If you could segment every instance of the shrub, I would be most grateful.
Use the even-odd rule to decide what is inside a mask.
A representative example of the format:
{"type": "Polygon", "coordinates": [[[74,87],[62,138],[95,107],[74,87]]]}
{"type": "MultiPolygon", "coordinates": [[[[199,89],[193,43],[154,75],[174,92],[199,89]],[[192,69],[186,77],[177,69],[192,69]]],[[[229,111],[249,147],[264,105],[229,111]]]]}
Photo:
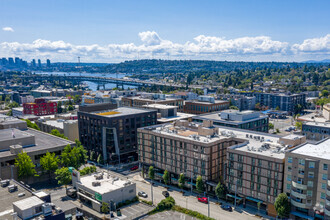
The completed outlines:
{"type": "Polygon", "coordinates": [[[161,201],[154,210],[153,210],[149,213],[152,214],[166,210],[169,210],[173,208],[175,204],[175,202],[174,198],[170,196],[165,199],[161,200],[161,201]]]}
{"type": "Polygon", "coordinates": [[[206,216],[196,211],[194,211],[180,207],[181,206],[174,206],[172,209],[175,211],[183,213],[202,220],[213,220],[215,219],[206,216]]]}

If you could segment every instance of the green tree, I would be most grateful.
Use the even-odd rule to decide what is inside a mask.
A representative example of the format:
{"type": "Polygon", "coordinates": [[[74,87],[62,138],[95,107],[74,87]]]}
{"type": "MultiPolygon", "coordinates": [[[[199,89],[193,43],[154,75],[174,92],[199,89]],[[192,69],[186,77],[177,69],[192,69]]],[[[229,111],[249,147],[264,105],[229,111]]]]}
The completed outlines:
{"type": "Polygon", "coordinates": [[[25,178],[36,175],[35,165],[32,161],[31,157],[25,152],[22,151],[22,152],[18,154],[16,159],[15,160],[15,165],[18,169],[18,174],[19,178],[25,178]]]}
{"type": "Polygon", "coordinates": [[[7,106],[12,109],[13,108],[19,107],[19,104],[16,102],[14,101],[12,102],[7,106]]]}
{"type": "Polygon", "coordinates": [[[65,139],[67,139],[67,140],[69,139],[65,136],[63,135],[65,134],[61,134],[57,129],[55,129],[51,130],[51,131],[50,135],[51,134],[58,137],[65,139]]]}
{"type": "Polygon", "coordinates": [[[302,122],[297,121],[295,124],[295,126],[296,126],[298,130],[302,130],[302,122]]]}
{"type": "Polygon", "coordinates": [[[68,106],[68,111],[73,111],[74,109],[75,108],[71,105],[68,106]]]}
{"type": "Polygon", "coordinates": [[[228,107],[230,108],[228,109],[239,110],[238,107],[231,105],[233,106],[228,107]]]}
{"type": "Polygon", "coordinates": [[[88,159],[87,152],[87,151],[82,145],[80,141],[76,139],[75,142],[78,153],[79,158],[78,163],[79,161],[79,165],[85,164],[87,159],[88,159]]]}
{"type": "Polygon", "coordinates": [[[56,153],[51,153],[47,152],[43,157],[41,157],[40,161],[40,165],[41,165],[43,170],[47,172],[48,172],[49,176],[49,180],[51,176],[51,173],[55,171],[58,167],[58,162],[59,164],[60,160],[55,154],[56,153]]]}
{"type": "Polygon", "coordinates": [[[261,202],[259,202],[257,203],[258,213],[260,213],[261,202]]]}
{"type": "Polygon", "coordinates": [[[291,211],[290,202],[288,198],[286,193],[282,193],[278,195],[275,201],[275,209],[278,214],[279,217],[281,218],[285,218],[289,217],[290,211],[291,211]]]}
{"type": "Polygon", "coordinates": [[[274,129],[274,124],[270,123],[269,124],[269,129],[274,129]]]}
{"type": "Polygon", "coordinates": [[[75,95],[73,99],[73,100],[75,104],[79,104],[81,101],[81,96],[79,95],[75,95]]]}
{"type": "Polygon", "coordinates": [[[274,109],[278,111],[279,109],[280,111],[280,107],[278,106],[274,109]]]}
{"type": "Polygon", "coordinates": [[[179,181],[179,186],[182,190],[185,184],[185,177],[183,173],[181,173],[179,177],[178,183],[179,181]]]}
{"type": "Polygon", "coordinates": [[[94,161],[95,159],[95,152],[93,151],[90,152],[89,160],[94,161]]]}
{"type": "Polygon", "coordinates": [[[154,175],[155,175],[154,171],[154,167],[152,166],[151,166],[150,165],[148,174],[150,179],[153,180],[154,180],[154,175]]]}
{"type": "Polygon", "coordinates": [[[99,164],[103,164],[103,159],[102,154],[99,154],[98,158],[97,159],[97,163],[99,164]]]}
{"type": "Polygon", "coordinates": [[[225,185],[220,182],[219,182],[215,189],[215,193],[218,199],[222,199],[226,197],[226,193],[227,191],[225,185]]]}
{"type": "Polygon", "coordinates": [[[105,202],[102,202],[101,211],[103,213],[109,213],[110,209],[109,208],[109,204],[105,202]]]}
{"type": "Polygon", "coordinates": [[[325,89],[326,90],[322,90],[321,95],[323,97],[328,97],[329,95],[329,91],[325,89]]]}
{"type": "Polygon", "coordinates": [[[163,176],[163,178],[165,185],[168,185],[170,178],[169,172],[166,170],[165,169],[163,176]]]}
{"type": "Polygon", "coordinates": [[[58,184],[63,185],[67,188],[67,185],[71,183],[72,177],[71,179],[71,174],[68,168],[69,167],[63,167],[59,169],[58,169],[55,171],[56,179],[58,182],[58,184]]]}
{"type": "Polygon", "coordinates": [[[196,188],[200,193],[204,191],[204,184],[202,178],[203,177],[199,175],[196,180],[196,188]]]}
{"type": "Polygon", "coordinates": [[[63,113],[62,104],[62,103],[60,100],[57,104],[57,113],[60,113],[58,114],[63,113]]]}

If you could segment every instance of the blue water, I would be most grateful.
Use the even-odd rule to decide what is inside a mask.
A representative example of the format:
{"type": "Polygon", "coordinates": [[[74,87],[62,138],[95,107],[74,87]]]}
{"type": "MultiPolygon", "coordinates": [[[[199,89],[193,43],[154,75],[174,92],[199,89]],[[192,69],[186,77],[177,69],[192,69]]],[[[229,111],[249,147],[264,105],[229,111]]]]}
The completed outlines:
{"type": "MultiPolygon", "coordinates": [[[[122,78],[128,75],[124,74],[119,74],[101,73],[85,73],[87,72],[82,73],[78,73],[74,72],[70,73],[66,72],[36,72],[36,74],[38,74],[43,75],[41,74],[49,75],[53,75],[72,76],[90,76],[105,77],[122,78]]],[[[82,81],[89,86],[87,87],[93,91],[97,91],[97,84],[93,82],[87,81],[82,81]]],[[[105,89],[111,89],[116,87],[116,84],[107,83],[109,84],[105,84],[105,89]]],[[[124,85],[124,89],[135,88],[137,88],[134,86],[130,86],[124,85]]],[[[103,87],[100,87],[101,90],[103,90],[103,87]]]]}

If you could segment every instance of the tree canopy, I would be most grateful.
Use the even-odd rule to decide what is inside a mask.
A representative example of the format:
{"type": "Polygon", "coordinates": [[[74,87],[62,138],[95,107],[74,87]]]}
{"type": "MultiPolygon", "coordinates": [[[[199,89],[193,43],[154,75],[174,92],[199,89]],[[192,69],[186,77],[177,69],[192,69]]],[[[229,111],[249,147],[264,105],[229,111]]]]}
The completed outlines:
{"type": "Polygon", "coordinates": [[[32,176],[36,175],[35,165],[32,161],[31,157],[25,152],[22,151],[22,152],[18,154],[16,159],[15,160],[15,165],[18,169],[18,174],[19,178],[23,178],[32,176]]]}
{"type": "Polygon", "coordinates": [[[154,178],[154,168],[155,167],[151,166],[150,165],[148,174],[150,179],[153,180],[154,178]]]}
{"type": "Polygon", "coordinates": [[[58,168],[58,163],[59,165],[60,159],[54,154],[56,153],[51,153],[47,152],[40,160],[40,164],[43,170],[49,173],[49,175],[53,172],[58,168]]]}
{"type": "Polygon", "coordinates": [[[279,217],[284,218],[285,218],[289,217],[291,209],[290,204],[290,202],[286,193],[282,193],[278,195],[275,201],[275,206],[276,212],[277,212],[279,217]]]}
{"type": "Polygon", "coordinates": [[[68,184],[70,184],[72,179],[71,174],[68,168],[69,167],[63,167],[61,168],[56,170],[55,172],[56,176],[56,180],[58,180],[58,184],[63,185],[65,185],[67,187],[68,184]]]}
{"type": "Polygon", "coordinates": [[[169,172],[166,170],[165,169],[163,176],[163,178],[165,185],[168,185],[170,178],[169,172]]]}
{"type": "Polygon", "coordinates": [[[196,180],[196,188],[200,193],[204,191],[204,184],[202,178],[203,177],[199,175],[196,180]]]}

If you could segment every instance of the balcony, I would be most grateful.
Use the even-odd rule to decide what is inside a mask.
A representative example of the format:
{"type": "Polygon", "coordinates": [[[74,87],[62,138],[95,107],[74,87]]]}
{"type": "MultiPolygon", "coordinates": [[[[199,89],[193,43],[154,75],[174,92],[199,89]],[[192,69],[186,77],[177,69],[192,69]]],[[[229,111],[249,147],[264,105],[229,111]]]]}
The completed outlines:
{"type": "Polygon", "coordinates": [[[330,211],[328,211],[325,207],[324,212],[324,213],[326,216],[330,216],[330,211]]]}
{"type": "Polygon", "coordinates": [[[306,207],[306,204],[297,202],[291,199],[291,203],[293,206],[301,208],[306,209],[307,205],[306,207]]]}
{"type": "Polygon", "coordinates": [[[307,185],[302,184],[292,181],[292,186],[299,189],[304,190],[308,189],[307,188],[307,185]]]}
{"type": "Polygon", "coordinates": [[[330,188],[330,180],[328,180],[327,183],[330,188]]]}
{"type": "Polygon", "coordinates": [[[326,195],[330,197],[330,191],[328,190],[326,190],[326,195]]]}
{"type": "Polygon", "coordinates": [[[296,192],[292,190],[291,191],[291,195],[292,195],[297,198],[304,199],[306,199],[306,195],[304,194],[298,193],[300,192],[296,192]]]}

